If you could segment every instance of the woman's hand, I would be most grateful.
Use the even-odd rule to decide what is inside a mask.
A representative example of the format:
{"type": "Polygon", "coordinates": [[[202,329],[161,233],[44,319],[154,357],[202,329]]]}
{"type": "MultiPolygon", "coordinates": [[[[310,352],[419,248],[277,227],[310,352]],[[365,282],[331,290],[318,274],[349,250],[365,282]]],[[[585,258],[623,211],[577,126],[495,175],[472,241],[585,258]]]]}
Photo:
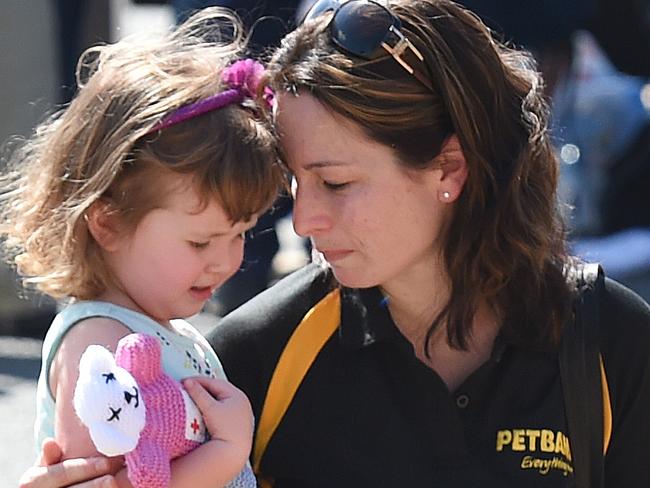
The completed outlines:
{"type": "Polygon", "coordinates": [[[122,466],[120,460],[103,457],[97,457],[73,459],[62,461],[62,450],[54,439],[48,438],[43,442],[42,449],[37,465],[31,467],[21,476],[19,488],[59,488],[63,487],[86,488],[117,488],[117,484],[112,474],[122,466]]]}
{"type": "Polygon", "coordinates": [[[196,404],[202,415],[208,430],[213,440],[223,441],[229,444],[243,455],[243,459],[247,459],[251,450],[254,426],[254,418],[249,400],[244,393],[226,380],[202,377],[194,377],[183,382],[185,388],[196,404]]]}

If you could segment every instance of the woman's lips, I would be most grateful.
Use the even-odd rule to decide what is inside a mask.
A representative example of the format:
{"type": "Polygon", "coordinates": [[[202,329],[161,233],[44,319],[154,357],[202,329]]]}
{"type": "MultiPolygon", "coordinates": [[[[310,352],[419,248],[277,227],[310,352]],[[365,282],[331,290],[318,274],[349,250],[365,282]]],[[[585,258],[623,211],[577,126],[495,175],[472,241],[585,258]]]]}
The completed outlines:
{"type": "Polygon", "coordinates": [[[329,250],[322,250],[320,251],[324,256],[327,261],[331,263],[338,261],[350,255],[352,252],[351,250],[335,249],[331,249],[329,250]]]}

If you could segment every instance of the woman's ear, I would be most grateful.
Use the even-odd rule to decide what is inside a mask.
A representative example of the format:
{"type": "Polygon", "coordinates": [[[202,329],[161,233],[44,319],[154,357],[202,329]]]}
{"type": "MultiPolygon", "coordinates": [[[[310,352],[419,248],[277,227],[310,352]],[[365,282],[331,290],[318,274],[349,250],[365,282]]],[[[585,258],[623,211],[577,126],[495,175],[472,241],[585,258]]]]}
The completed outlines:
{"type": "Polygon", "coordinates": [[[438,199],[444,203],[450,203],[455,201],[461,194],[468,175],[468,169],[466,160],[461,146],[457,136],[454,134],[444,141],[439,157],[439,167],[441,174],[439,182],[438,199]]]}
{"type": "Polygon", "coordinates": [[[117,214],[113,212],[110,202],[101,199],[96,201],[89,207],[84,216],[90,233],[99,246],[106,251],[110,252],[116,250],[120,239],[120,228],[117,214]]]}

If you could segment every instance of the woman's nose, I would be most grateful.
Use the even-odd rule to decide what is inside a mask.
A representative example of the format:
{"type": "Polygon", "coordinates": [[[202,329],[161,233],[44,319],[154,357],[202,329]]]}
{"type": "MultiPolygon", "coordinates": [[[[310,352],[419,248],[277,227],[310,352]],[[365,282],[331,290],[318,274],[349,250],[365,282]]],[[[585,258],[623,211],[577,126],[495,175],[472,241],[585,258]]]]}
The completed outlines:
{"type": "Polygon", "coordinates": [[[294,198],[293,215],[293,225],[297,234],[303,237],[315,236],[322,232],[330,229],[332,225],[332,217],[329,211],[326,202],[313,191],[306,191],[298,187],[295,192],[294,198]]]}

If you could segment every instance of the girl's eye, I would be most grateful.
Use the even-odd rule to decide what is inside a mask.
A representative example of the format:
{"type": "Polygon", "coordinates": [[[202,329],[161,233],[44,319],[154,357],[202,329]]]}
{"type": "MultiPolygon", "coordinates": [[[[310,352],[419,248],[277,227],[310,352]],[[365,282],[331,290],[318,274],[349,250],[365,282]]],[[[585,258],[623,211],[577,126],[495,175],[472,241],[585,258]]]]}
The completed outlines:
{"type": "Polygon", "coordinates": [[[205,249],[209,245],[209,241],[201,242],[189,241],[190,246],[196,249],[205,249]]]}
{"type": "Polygon", "coordinates": [[[350,184],[347,182],[341,183],[337,183],[325,181],[323,183],[326,188],[330,190],[336,191],[337,190],[341,190],[348,186],[350,184]]]}

